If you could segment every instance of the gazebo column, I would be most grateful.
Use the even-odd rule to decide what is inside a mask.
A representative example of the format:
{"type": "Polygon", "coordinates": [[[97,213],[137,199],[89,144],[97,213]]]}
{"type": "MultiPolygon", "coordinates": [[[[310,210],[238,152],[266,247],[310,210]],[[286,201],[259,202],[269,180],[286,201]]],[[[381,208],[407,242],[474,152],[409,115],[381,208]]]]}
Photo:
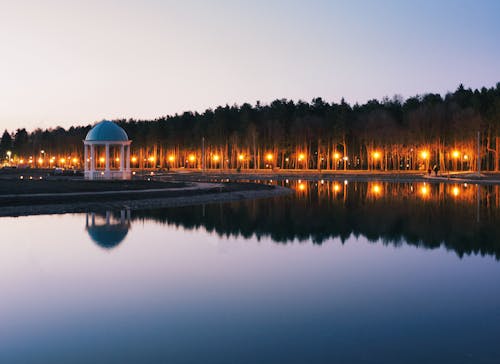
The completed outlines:
{"type": "Polygon", "coordinates": [[[122,144],[121,143],[120,152],[120,171],[122,174],[123,176],[124,168],[124,163],[125,153],[124,148],[126,147],[122,144]]]}
{"type": "Polygon", "coordinates": [[[126,171],[129,172],[130,170],[130,144],[127,145],[126,160],[126,171]]]}
{"type": "Polygon", "coordinates": [[[107,178],[110,174],[110,169],[109,156],[110,148],[109,143],[106,143],[105,146],[105,175],[107,178]]]}
{"type": "Polygon", "coordinates": [[[94,179],[95,165],[95,155],[94,144],[90,144],[90,179],[94,179]]]}
{"type": "Polygon", "coordinates": [[[84,171],[88,171],[88,160],[87,162],[88,156],[88,146],[86,145],[84,145],[84,171]]]}

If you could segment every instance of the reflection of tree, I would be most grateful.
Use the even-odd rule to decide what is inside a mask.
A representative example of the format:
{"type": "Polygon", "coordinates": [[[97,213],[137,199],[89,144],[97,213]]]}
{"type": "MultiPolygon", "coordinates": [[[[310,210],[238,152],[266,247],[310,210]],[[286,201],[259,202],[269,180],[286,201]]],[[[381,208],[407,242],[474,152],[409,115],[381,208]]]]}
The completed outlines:
{"type": "Polygon", "coordinates": [[[134,213],[134,218],[148,219],[189,229],[202,227],[221,236],[267,237],[278,243],[311,240],[317,245],[331,238],[340,238],[343,243],[352,233],[355,237],[361,235],[374,242],[380,239],[386,244],[398,245],[403,243],[428,248],[436,248],[442,246],[454,251],[460,256],[473,253],[494,256],[500,260],[500,215],[498,211],[498,187],[482,187],[480,195],[480,222],[477,221],[476,186],[426,185],[411,183],[398,184],[378,183],[378,193],[373,192],[373,183],[351,183],[344,185],[337,182],[308,183],[306,190],[291,196],[268,199],[168,209],[145,210],[134,213]],[[460,188],[458,196],[453,188],[460,188]]]}

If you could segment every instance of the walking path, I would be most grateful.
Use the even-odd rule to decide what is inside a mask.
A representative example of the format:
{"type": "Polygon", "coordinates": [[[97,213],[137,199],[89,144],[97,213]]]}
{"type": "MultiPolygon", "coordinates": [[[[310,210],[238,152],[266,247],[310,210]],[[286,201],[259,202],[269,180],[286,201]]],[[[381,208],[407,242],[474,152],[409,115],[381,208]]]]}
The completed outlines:
{"type": "Polygon", "coordinates": [[[188,187],[157,188],[155,189],[129,190],[106,191],[78,192],[45,193],[21,194],[6,194],[0,195],[0,198],[24,198],[47,197],[62,197],[85,196],[100,196],[126,194],[147,193],[164,192],[187,191],[207,190],[224,187],[219,183],[194,182],[188,187]]]}

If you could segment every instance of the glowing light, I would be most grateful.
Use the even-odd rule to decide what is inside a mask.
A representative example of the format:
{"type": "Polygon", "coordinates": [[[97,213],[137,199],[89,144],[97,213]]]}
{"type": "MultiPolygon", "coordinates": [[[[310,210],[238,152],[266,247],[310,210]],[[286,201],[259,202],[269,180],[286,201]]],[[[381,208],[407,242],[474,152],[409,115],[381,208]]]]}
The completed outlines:
{"type": "Polygon", "coordinates": [[[194,162],[196,159],[196,157],[192,154],[190,155],[189,155],[188,159],[190,162],[194,162]]]}
{"type": "Polygon", "coordinates": [[[175,156],[174,155],[170,155],[168,158],[169,163],[170,162],[174,162],[175,160],[175,156]]]}
{"type": "Polygon", "coordinates": [[[240,161],[244,161],[245,157],[244,154],[239,154],[238,158],[240,161]]]}
{"type": "Polygon", "coordinates": [[[19,163],[23,164],[21,163],[24,163],[24,161],[25,160],[21,159],[20,158],[19,163]]]}
{"type": "Polygon", "coordinates": [[[333,187],[333,190],[336,192],[340,191],[341,188],[339,184],[335,184],[333,187]]]}
{"type": "Polygon", "coordinates": [[[382,190],[380,185],[376,184],[372,186],[372,192],[375,194],[380,194],[382,190]]]}
{"type": "Polygon", "coordinates": [[[131,156],[131,161],[134,163],[138,162],[137,161],[137,157],[133,156],[132,158],[131,156]]]}
{"type": "Polygon", "coordinates": [[[425,150],[420,153],[422,159],[424,159],[424,160],[429,158],[429,152],[425,150]]]}
{"type": "Polygon", "coordinates": [[[114,161],[119,162],[120,160],[120,158],[118,157],[114,159],[116,160],[114,161]]]}
{"type": "Polygon", "coordinates": [[[305,184],[303,183],[299,183],[298,187],[299,191],[304,191],[306,188],[305,184]]]}
{"type": "Polygon", "coordinates": [[[421,187],[420,192],[421,193],[423,197],[425,197],[429,195],[429,188],[425,185],[421,187]]]}
{"type": "Polygon", "coordinates": [[[339,153],[334,153],[334,158],[336,159],[340,159],[341,157],[339,153]]]}
{"type": "Polygon", "coordinates": [[[104,157],[100,157],[99,160],[102,164],[103,163],[105,162],[105,158],[104,157]]]}
{"type": "Polygon", "coordinates": [[[464,160],[468,160],[469,156],[468,158],[468,155],[464,155],[463,158],[464,160]]]}
{"type": "Polygon", "coordinates": [[[272,161],[273,159],[273,154],[269,153],[266,155],[266,159],[269,161],[272,161]]]}
{"type": "Polygon", "coordinates": [[[344,156],[343,159],[344,161],[348,161],[349,158],[346,156],[344,156]]]}
{"type": "Polygon", "coordinates": [[[299,161],[303,161],[305,158],[305,156],[302,152],[300,155],[299,153],[298,159],[299,161]]]}
{"type": "Polygon", "coordinates": [[[73,158],[72,161],[75,165],[78,161],[78,159],[77,158],[73,158]]]}
{"type": "Polygon", "coordinates": [[[66,161],[66,159],[65,158],[61,158],[60,161],[60,163],[64,164],[66,161]]]}
{"type": "Polygon", "coordinates": [[[43,159],[41,158],[39,158],[38,161],[39,164],[43,164],[43,159]]]}
{"type": "Polygon", "coordinates": [[[454,150],[452,153],[452,157],[455,159],[459,158],[460,156],[460,152],[458,150],[454,150]]]}
{"type": "Polygon", "coordinates": [[[154,162],[156,158],[153,156],[152,156],[147,159],[151,162],[154,162]]]}
{"type": "Polygon", "coordinates": [[[452,192],[453,196],[457,197],[460,193],[460,191],[458,187],[453,187],[452,192]]]}
{"type": "Polygon", "coordinates": [[[381,156],[380,152],[376,151],[374,152],[373,153],[373,158],[376,160],[378,160],[381,156]]]}
{"type": "Polygon", "coordinates": [[[218,162],[220,159],[219,155],[213,155],[212,159],[213,159],[214,162],[218,162]]]}

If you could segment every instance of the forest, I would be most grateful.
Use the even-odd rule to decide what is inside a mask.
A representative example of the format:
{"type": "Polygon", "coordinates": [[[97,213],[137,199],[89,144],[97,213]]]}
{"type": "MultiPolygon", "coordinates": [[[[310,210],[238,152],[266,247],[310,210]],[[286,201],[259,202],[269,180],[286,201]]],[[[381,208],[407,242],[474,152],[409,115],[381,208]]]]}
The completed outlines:
{"type": "MultiPolygon", "coordinates": [[[[132,141],[132,168],[170,168],[271,169],[364,170],[426,170],[436,164],[443,170],[476,170],[479,156],[481,170],[500,171],[500,82],[495,87],[472,90],[461,85],[454,91],[443,96],[431,93],[412,97],[405,100],[398,96],[351,105],[344,101],[328,103],[321,98],[315,98],[310,102],[281,99],[267,104],[262,103],[221,106],[201,112],[186,112],[153,120],[115,120],[128,134],[132,141]]],[[[83,155],[83,140],[92,125],[28,131],[23,128],[4,131],[0,141],[0,154],[4,164],[15,164],[30,167],[52,167],[81,168],[83,155]]]]}

